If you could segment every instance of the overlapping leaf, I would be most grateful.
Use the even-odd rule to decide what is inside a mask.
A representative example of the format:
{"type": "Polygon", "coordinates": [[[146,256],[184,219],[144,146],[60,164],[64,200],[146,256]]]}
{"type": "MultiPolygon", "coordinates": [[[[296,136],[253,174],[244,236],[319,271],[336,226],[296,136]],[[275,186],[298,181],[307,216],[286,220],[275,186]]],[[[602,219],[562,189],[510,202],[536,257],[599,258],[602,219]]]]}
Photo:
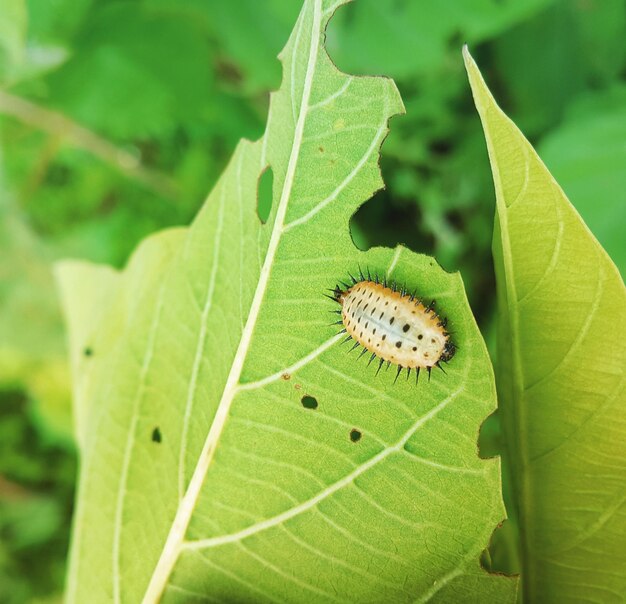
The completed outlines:
{"type": "Polygon", "coordinates": [[[377,161],[389,118],[403,109],[393,81],[382,78],[350,77],[335,69],[323,47],[325,24],[342,1],[307,0],[282,56],[283,85],[272,97],[266,133],[258,143],[243,142],[191,227],[155,236],[139,247],[126,271],[114,276],[100,268],[67,263],[59,271],[71,328],[82,461],[68,588],[69,602],[237,601],[511,601],[516,582],[484,572],[477,561],[496,523],[503,518],[497,460],[480,460],[475,441],[481,421],[495,406],[493,378],[486,351],[467,304],[460,277],[443,272],[433,260],[397,248],[358,253],[349,236],[348,218],[382,184],[377,161]],[[330,322],[332,303],[321,294],[360,265],[436,299],[438,309],[447,316],[459,350],[447,372],[417,385],[382,374],[347,354],[330,322]],[[256,211],[258,179],[269,166],[273,175],[273,201],[267,222],[262,223],[256,211]],[[84,290],[106,283],[109,294],[97,296],[84,290]],[[317,408],[301,404],[304,396],[316,398],[317,408]],[[355,442],[349,435],[355,428],[363,435],[355,442]]]}
{"type": "MultiPolygon", "coordinates": [[[[498,386],[502,417],[510,453],[522,539],[522,570],[524,599],[528,602],[622,601],[626,588],[626,404],[624,369],[626,365],[626,292],[618,271],[522,134],[497,106],[467,51],[466,62],[476,104],[484,127],[495,182],[497,205],[494,251],[500,316],[498,386]]],[[[597,203],[603,202],[599,191],[597,203]]]]}

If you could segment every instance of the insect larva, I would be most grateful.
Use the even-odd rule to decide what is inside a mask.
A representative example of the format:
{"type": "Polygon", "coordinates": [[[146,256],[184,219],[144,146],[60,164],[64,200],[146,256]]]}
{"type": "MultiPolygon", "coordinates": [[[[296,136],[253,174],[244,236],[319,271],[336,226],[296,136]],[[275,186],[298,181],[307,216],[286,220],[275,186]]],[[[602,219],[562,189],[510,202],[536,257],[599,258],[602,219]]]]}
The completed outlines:
{"type": "Polygon", "coordinates": [[[363,347],[361,354],[371,353],[370,363],[377,357],[380,363],[376,374],[386,361],[388,367],[392,364],[398,366],[396,380],[403,368],[407,370],[407,379],[412,369],[416,371],[416,382],[421,368],[429,372],[435,366],[441,368],[441,362],[447,362],[454,356],[456,349],[446,330],[446,320],[441,320],[434,310],[434,301],[427,306],[403,289],[398,290],[395,284],[389,286],[385,283],[380,283],[377,277],[372,280],[369,274],[367,279],[361,274],[361,281],[351,277],[352,284],[341,283],[332,290],[333,295],[328,297],[341,304],[341,320],[336,324],[343,324],[347,336],[345,341],[354,340],[353,348],[363,347]]]}

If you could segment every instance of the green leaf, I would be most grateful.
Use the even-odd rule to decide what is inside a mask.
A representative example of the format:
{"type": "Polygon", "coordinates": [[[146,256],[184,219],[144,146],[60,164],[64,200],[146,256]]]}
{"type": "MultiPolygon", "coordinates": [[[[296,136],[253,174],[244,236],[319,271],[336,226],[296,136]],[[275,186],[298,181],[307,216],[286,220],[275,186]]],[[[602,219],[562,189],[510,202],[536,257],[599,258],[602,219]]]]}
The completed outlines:
{"type": "MultiPolygon", "coordinates": [[[[359,0],[339,12],[330,29],[330,42],[331,54],[340,66],[356,72],[372,70],[391,74],[399,80],[414,86],[416,74],[422,75],[434,72],[438,74],[439,79],[426,87],[441,86],[442,71],[450,79],[451,60],[446,62],[447,55],[452,47],[457,53],[460,41],[479,42],[496,36],[555,1],[553,0],[520,0],[516,2],[495,2],[491,0],[456,0],[452,3],[434,2],[427,0],[397,0],[393,2],[381,2],[377,0],[359,0]]],[[[430,98],[428,92],[415,99],[419,102],[430,98]]]]}
{"type": "Polygon", "coordinates": [[[257,94],[264,93],[277,85],[280,80],[280,66],[275,56],[280,50],[298,13],[298,3],[284,0],[266,0],[261,3],[255,0],[239,0],[236,11],[230,3],[208,2],[204,0],[147,0],[145,5],[153,9],[166,11],[170,14],[186,14],[196,23],[202,24],[217,44],[220,50],[217,67],[227,71],[221,75],[226,82],[241,87],[246,94],[257,94]]]}
{"type": "Polygon", "coordinates": [[[22,61],[23,57],[26,36],[27,14],[25,0],[4,0],[0,5],[0,83],[10,82],[14,72],[22,61]]]}
{"type": "Polygon", "coordinates": [[[480,460],[476,442],[480,424],[495,407],[495,389],[489,358],[466,301],[460,276],[447,274],[431,259],[399,248],[359,252],[352,243],[347,222],[358,207],[383,185],[377,161],[390,117],[402,111],[402,103],[391,79],[347,76],[335,69],[323,46],[326,23],[340,1],[308,0],[281,57],[284,73],[281,89],[272,95],[266,133],[258,142],[243,141],[191,227],[150,238],[139,247],[126,270],[111,279],[107,299],[90,289],[103,276],[102,268],[66,265],[59,268],[70,328],[81,421],[82,458],[67,595],[70,602],[204,601],[514,601],[516,580],[487,574],[478,559],[504,512],[500,494],[498,459],[480,460]],[[374,368],[346,353],[329,311],[337,307],[322,294],[361,265],[417,290],[447,316],[459,351],[443,372],[417,385],[384,372],[376,378],[374,368]],[[257,216],[257,182],[268,166],[272,169],[273,199],[265,224],[257,216]]]}
{"type": "Polygon", "coordinates": [[[90,27],[83,31],[77,43],[82,50],[46,78],[51,103],[80,122],[116,138],[147,138],[171,135],[179,124],[189,124],[201,116],[214,85],[207,66],[210,56],[209,46],[201,31],[186,20],[150,12],[140,4],[116,2],[104,6],[91,17],[90,27]]]}
{"type": "Polygon", "coordinates": [[[626,86],[616,86],[611,89],[584,96],[572,104],[563,123],[542,140],[539,149],[545,162],[564,189],[583,218],[622,273],[626,275],[626,250],[623,227],[626,222],[626,172],[623,168],[626,163],[626,86]]]}
{"type": "Polygon", "coordinates": [[[28,393],[32,405],[43,418],[45,427],[57,436],[71,440],[71,422],[69,376],[65,359],[63,323],[59,305],[55,297],[55,287],[50,265],[52,258],[51,250],[32,230],[17,207],[0,174],[0,389],[23,389],[28,393]]]}
{"type": "Polygon", "coordinates": [[[626,364],[626,290],[617,270],[525,138],[497,106],[467,50],[465,60],[475,100],[484,128],[496,188],[497,212],[493,247],[500,314],[498,385],[503,423],[516,490],[516,500],[521,528],[521,554],[524,600],[530,602],[619,601],[626,592],[626,417],[624,368],[626,364]]]}
{"type": "Polygon", "coordinates": [[[520,23],[494,41],[493,57],[499,74],[499,81],[515,111],[514,119],[529,136],[535,136],[560,122],[568,105],[588,88],[600,89],[619,77],[625,67],[626,50],[623,43],[626,32],[626,7],[621,0],[590,1],[582,4],[560,0],[533,18],[520,23]]]}

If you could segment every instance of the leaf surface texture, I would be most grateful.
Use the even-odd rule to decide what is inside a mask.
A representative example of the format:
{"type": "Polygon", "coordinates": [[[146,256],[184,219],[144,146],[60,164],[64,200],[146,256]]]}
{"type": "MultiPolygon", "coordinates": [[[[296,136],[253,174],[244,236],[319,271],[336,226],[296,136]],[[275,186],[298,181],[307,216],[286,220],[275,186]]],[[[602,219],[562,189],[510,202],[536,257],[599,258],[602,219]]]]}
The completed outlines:
{"type": "Polygon", "coordinates": [[[474,97],[484,128],[495,183],[497,207],[493,249],[497,277],[499,315],[498,390],[504,429],[509,449],[522,537],[522,568],[524,600],[530,602],[621,602],[626,592],[626,403],[624,369],[626,365],[626,293],[618,270],[577,213],[529,143],[496,104],[467,50],[465,58],[474,97]]]}
{"type": "Polygon", "coordinates": [[[84,300],[97,320],[90,324],[76,308],[69,315],[76,380],[81,388],[76,407],[85,415],[79,426],[82,462],[68,586],[69,602],[308,601],[513,601],[516,582],[483,572],[478,560],[495,525],[503,518],[498,460],[480,460],[475,445],[480,424],[495,406],[494,382],[486,351],[468,306],[460,277],[443,272],[432,259],[397,248],[358,252],[351,240],[347,223],[357,207],[382,186],[377,157],[391,117],[404,109],[391,79],[350,76],[336,70],[323,45],[326,22],[341,2],[308,0],[281,55],[284,76],[280,90],[272,95],[266,133],[258,142],[243,141],[192,225],[146,239],[123,272],[111,277],[112,295],[98,298],[82,291],[98,278],[75,274],[85,265],[65,264],[58,271],[65,299],[84,300]],[[402,378],[394,385],[391,371],[375,377],[375,368],[341,346],[330,311],[338,307],[321,294],[360,266],[414,289],[447,317],[460,351],[443,373],[416,385],[402,378]],[[272,169],[273,201],[265,224],[257,214],[257,182],[267,168],[272,169]],[[318,402],[316,410],[302,404],[305,394],[318,402]],[[355,428],[363,435],[356,442],[349,436],[355,428]]]}

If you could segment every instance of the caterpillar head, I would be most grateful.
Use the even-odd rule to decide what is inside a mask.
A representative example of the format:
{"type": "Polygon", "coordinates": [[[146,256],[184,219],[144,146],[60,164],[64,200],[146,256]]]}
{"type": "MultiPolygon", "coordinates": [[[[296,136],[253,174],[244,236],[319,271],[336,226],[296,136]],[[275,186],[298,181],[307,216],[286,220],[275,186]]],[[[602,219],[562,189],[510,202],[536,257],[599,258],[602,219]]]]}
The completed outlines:
{"type": "Polygon", "coordinates": [[[440,360],[444,362],[448,362],[456,353],[456,348],[454,344],[449,340],[447,340],[444,346],[444,348],[441,354],[440,360]]]}

